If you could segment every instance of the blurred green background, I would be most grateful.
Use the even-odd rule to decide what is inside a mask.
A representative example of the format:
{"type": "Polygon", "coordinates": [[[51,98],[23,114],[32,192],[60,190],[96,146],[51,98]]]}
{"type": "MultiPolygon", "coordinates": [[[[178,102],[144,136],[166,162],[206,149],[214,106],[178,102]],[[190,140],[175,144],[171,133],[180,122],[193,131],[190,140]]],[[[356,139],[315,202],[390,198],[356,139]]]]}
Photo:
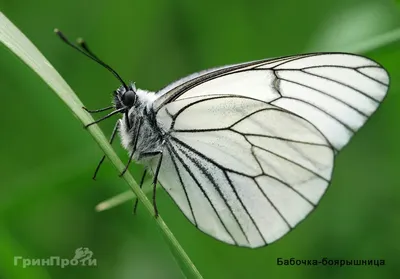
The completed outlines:
{"type": "MultiPolygon", "coordinates": [[[[52,32],[56,26],[71,38],[84,37],[95,53],[117,70],[125,79],[135,81],[138,87],[155,91],[176,79],[196,71],[217,66],[277,56],[313,51],[357,51],[367,42],[400,27],[400,4],[390,0],[338,0],[206,1],[196,2],[181,0],[159,1],[56,1],[0,0],[0,10],[24,32],[51,62],[90,109],[109,105],[112,91],[120,84],[107,71],[63,44],[52,32]]],[[[91,179],[93,171],[103,153],[60,99],[27,67],[5,48],[0,47],[1,136],[0,153],[0,279],[19,278],[184,278],[156,224],[140,206],[136,216],[132,216],[132,201],[100,214],[94,211],[95,205],[103,200],[129,189],[110,163],[104,164],[96,182],[91,179]],[[78,247],[89,247],[97,261],[97,267],[58,267],[38,266],[25,268],[13,265],[14,255],[32,259],[56,256],[71,259],[78,247]]],[[[189,223],[162,189],[158,193],[158,209],[203,276],[209,278],[400,278],[400,187],[399,176],[400,154],[399,110],[400,100],[400,42],[393,42],[363,53],[384,65],[390,73],[392,84],[387,98],[378,111],[337,158],[332,185],[316,211],[292,232],[271,246],[254,250],[230,246],[206,236],[189,223]],[[280,257],[302,259],[385,259],[386,266],[277,266],[276,259],[280,257]]],[[[109,135],[115,122],[111,120],[101,123],[102,130],[109,135]]],[[[142,167],[132,166],[130,170],[138,181],[142,167]]],[[[127,154],[115,143],[118,153],[127,161],[127,154]]]]}

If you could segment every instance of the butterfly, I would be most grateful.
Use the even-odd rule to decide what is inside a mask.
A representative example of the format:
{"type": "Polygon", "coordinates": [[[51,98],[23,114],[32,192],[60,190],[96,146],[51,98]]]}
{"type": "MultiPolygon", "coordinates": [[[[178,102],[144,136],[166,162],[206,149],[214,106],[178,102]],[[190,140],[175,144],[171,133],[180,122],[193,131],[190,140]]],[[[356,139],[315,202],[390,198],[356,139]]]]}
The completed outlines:
{"type": "MultiPolygon", "coordinates": [[[[113,109],[111,113],[88,125],[92,125],[119,113],[123,115],[117,122],[110,139],[111,144],[119,131],[122,144],[129,153],[129,159],[123,175],[132,160],[147,166],[140,184],[142,185],[147,171],[152,172],[154,186],[153,201],[156,212],[155,186],[158,181],[190,222],[203,232],[225,243],[253,248],[267,245],[277,240],[290,231],[311,212],[315,209],[331,182],[335,157],[374,112],[383,100],[389,88],[389,76],[386,70],[378,63],[365,57],[346,53],[312,53],[261,60],[216,68],[196,73],[174,82],[155,93],[139,89],[133,84],[126,84],[116,72],[90,51],[86,43],[81,40],[78,46],[70,43],[62,33],[56,31],[62,40],[112,72],[122,84],[114,93],[112,106],[87,112],[95,113],[113,109]]],[[[96,170],[95,175],[105,158],[104,156],[96,170]]]]}

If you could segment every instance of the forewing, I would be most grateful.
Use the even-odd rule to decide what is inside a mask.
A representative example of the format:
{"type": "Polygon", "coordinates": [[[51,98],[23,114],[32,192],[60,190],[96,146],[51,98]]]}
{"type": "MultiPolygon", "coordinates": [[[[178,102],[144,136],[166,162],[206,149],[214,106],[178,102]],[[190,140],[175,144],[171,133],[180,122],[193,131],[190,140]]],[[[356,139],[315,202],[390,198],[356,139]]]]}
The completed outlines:
{"type": "Polygon", "coordinates": [[[302,118],[290,112],[262,101],[240,96],[221,96],[207,97],[200,96],[175,101],[164,106],[158,113],[157,120],[164,125],[163,129],[167,130],[163,161],[158,180],[190,221],[202,231],[220,240],[231,244],[250,247],[257,247],[269,244],[280,238],[294,227],[313,210],[328,186],[331,177],[334,155],[334,149],[316,127],[302,118]]]}
{"type": "Polygon", "coordinates": [[[178,100],[189,99],[195,97],[211,97],[217,95],[231,95],[242,96],[260,100],[295,113],[309,121],[324,134],[330,144],[338,151],[348,142],[351,137],[365,122],[370,115],[375,111],[386,94],[389,82],[388,74],[379,64],[367,58],[351,54],[335,53],[317,53],[251,62],[212,70],[177,83],[175,88],[168,87],[160,92],[159,97],[153,105],[156,113],[165,105],[178,100]]]}

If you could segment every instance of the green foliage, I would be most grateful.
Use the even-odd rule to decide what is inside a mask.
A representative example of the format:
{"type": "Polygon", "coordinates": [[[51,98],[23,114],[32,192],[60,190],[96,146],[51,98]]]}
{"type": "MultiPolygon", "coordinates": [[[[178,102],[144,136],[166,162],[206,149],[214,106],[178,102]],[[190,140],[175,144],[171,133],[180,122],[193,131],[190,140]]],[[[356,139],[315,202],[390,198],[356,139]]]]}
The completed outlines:
{"type": "MultiPolygon", "coordinates": [[[[244,2],[238,1],[204,1],[196,3],[182,0],[162,1],[148,1],[88,2],[73,0],[65,1],[0,1],[0,10],[26,34],[49,60],[89,108],[97,108],[109,105],[111,93],[119,83],[105,70],[62,44],[52,31],[56,26],[71,37],[83,36],[96,54],[115,68],[126,79],[133,79],[140,88],[155,90],[184,75],[215,66],[310,51],[360,51],[384,65],[390,73],[392,84],[388,96],[380,109],[338,157],[332,185],[316,211],[292,232],[270,247],[253,250],[229,246],[204,235],[190,224],[161,188],[158,192],[158,206],[163,218],[205,278],[397,278],[400,271],[396,264],[400,256],[398,247],[400,190],[398,179],[398,167],[400,163],[400,133],[398,128],[400,79],[400,51],[396,36],[382,43],[381,38],[387,38],[400,27],[398,4],[388,0],[297,1],[293,0],[244,2]],[[386,259],[386,265],[378,267],[352,266],[277,266],[276,259],[280,257],[302,259],[386,259]]],[[[0,169],[2,174],[0,192],[0,278],[183,278],[182,273],[154,221],[140,203],[137,216],[133,216],[131,202],[101,213],[94,211],[95,204],[128,189],[111,163],[105,163],[96,182],[90,179],[102,152],[79,122],[74,120],[68,109],[38,77],[3,47],[0,51],[0,89],[3,105],[0,114],[2,131],[0,169]],[[89,247],[97,260],[97,267],[29,267],[13,266],[13,256],[20,256],[31,259],[52,257],[71,258],[78,247],[89,247]]],[[[111,120],[100,125],[107,136],[114,124],[111,120]]],[[[130,170],[137,181],[140,177],[141,167],[134,165],[130,170]]],[[[116,144],[117,153],[126,161],[127,154],[116,144]]]]}

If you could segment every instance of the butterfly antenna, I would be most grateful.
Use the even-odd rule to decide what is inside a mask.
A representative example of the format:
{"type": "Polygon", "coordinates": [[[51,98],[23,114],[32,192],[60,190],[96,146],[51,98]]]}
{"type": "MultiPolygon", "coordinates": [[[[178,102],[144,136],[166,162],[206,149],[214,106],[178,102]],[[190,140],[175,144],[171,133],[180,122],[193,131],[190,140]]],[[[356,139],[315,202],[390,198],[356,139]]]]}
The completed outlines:
{"type": "Polygon", "coordinates": [[[100,60],[89,48],[87,44],[82,38],[78,38],[77,40],[77,44],[85,51],[90,55],[98,60],[100,60]]]}
{"type": "Polygon", "coordinates": [[[77,46],[69,41],[63,33],[57,29],[53,30],[59,38],[68,45],[86,56],[92,60],[96,62],[101,65],[112,73],[122,84],[126,90],[128,90],[128,86],[126,84],[117,72],[108,65],[101,60],[91,51],[90,50],[85,42],[81,39],[78,40],[78,44],[83,48],[81,49],[77,46]]]}

